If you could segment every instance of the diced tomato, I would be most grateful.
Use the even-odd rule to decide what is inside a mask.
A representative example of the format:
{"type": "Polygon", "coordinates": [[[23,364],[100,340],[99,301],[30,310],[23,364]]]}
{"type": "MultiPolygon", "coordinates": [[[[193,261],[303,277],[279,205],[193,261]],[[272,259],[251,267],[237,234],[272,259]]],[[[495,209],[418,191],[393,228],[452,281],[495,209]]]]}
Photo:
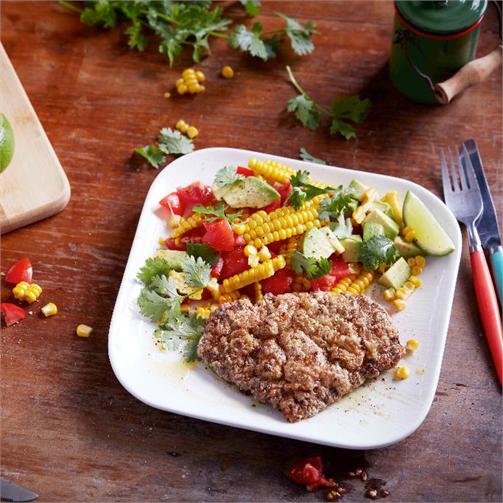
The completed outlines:
{"type": "Polygon", "coordinates": [[[262,209],[268,213],[269,213],[281,207],[281,199],[278,199],[274,201],[267,206],[262,209]]]}
{"type": "Polygon", "coordinates": [[[322,277],[311,281],[311,291],[329,291],[334,287],[337,282],[337,278],[329,274],[322,277]]]}
{"type": "Polygon", "coordinates": [[[181,203],[180,198],[177,192],[174,192],[169,194],[160,200],[159,204],[165,208],[173,215],[183,215],[184,209],[181,203]]]}
{"type": "Polygon", "coordinates": [[[271,277],[261,281],[262,289],[263,293],[271,293],[277,295],[285,293],[289,291],[294,279],[294,273],[289,269],[285,268],[278,271],[271,277]]]}
{"type": "Polygon", "coordinates": [[[267,246],[267,247],[271,253],[278,254],[282,246],[282,245],[286,243],[286,240],[281,240],[283,241],[279,241],[271,243],[267,246]]]}
{"type": "Polygon", "coordinates": [[[213,297],[211,293],[207,288],[203,289],[201,296],[201,300],[207,300],[213,297]]]}
{"type": "Polygon", "coordinates": [[[281,197],[281,204],[282,206],[292,191],[292,186],[290,182],[283,184],[277,182],[273,184],[274,188],[278,191],[281,197]]]}
{"type": "Polygon", "coordinates": [[[248,168],[240,166],[238,166],[236,170],[237,174],[243,175],[243,176],[247,177],[251,176],[255,176],[255,175],[254,171],[248,168]]]}
{"type": "Polygon", "coordinates": [[[332,264],[332,268],[330,274],[330,275],[335,276],[337,281],[339,281],[352,274],[349,264],[343,260],[341,256],[331,256],[330,260],[332,264]]]}
{"type": "Polygon", "coordinates": [[[183,244],[177,245],[175,239],[169,238],[164,241],[164,244],[167,249],[174,250],[185,251],[187,247],[183,244]]]}
{"type": "Polygon", "coordinates": [[[219,257],[218,261],[212,268],[211,272],[211,276],[217,279],[220,277],[224,265],[224,261],[222,257],[219,257]]]}
{"type": "Polygon", "coordinates": [[[220,280],[225,279],[241,272],[248,269],[248,258],[244,255],[243,248],[240,247],[222,255],[224,263],[220,275],[220,280]]]}
{"type": "Polygon", "coordinates": [[[10,326],[14,324],[19,322],[25,318],[26,318],[26,311],[22,308],[14,304],[10,303],[0,303],[0,311],[6,325],[6,326],[10,326]]]}
{"type": "Polygon", "coordinates": [[[291,481],[297,484],[307,485],[305,486],[309,491],[313,491],[321,487],[330,487],[334,485],[334,482],[326,479],[323,473],[323,468],[321,458],[318,456],[305,459],[293,465],[288,472],[288,476],[291,481]]]}
{"type": "Polygon", "coordinates": [[[234,233],[230,224],[226,219],[221,219],[214,222],[203,222],[206,232],[201,240],[210,246],[214,249],[221,252],[233,250],[235,244],[234,233]]]}
{"type": "Polygon", "coordinates": [[[33,270],[31,262],[29,258],[23,257],[10,267],[5,277],[5,282],[12,284],[16,284],[22,281],[31,282],[32,278],[33,270]]]}
{"type": "Polygon", "coordinates": [[[204,205],[208,205],[215,200],[214,195],[210,187],[200,182],[195,182],[185,187],[178,188],[177,191],[181,204],[184,209],[184,213],[186,214],[191,211],[192,207],[199,204],[204,205]]]}

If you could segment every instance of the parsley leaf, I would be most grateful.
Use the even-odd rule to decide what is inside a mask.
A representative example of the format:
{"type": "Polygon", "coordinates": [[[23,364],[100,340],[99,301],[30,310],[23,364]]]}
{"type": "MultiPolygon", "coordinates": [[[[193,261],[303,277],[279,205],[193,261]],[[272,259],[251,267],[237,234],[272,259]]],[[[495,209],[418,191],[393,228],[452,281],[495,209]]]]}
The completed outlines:
{"type": "Polygon", "coordinates": [[[290,260],[291,268],[298,274],[304,274],[311,280],[320,278],[326,275],[330,272],[332,267],[331,263],[328,259],[323,257],[319,259],[308,257],[297,251],[291,255],[291,262],[290,260]]]}
{"type": "Polygon", "coordinates": [[[135,19],[130,26],[126,29],[124,33],[128,36],[128,46],[132,49],[136,49],[141,52],[144,51],[148,44],[147,38],[143,35],[141,22],[135,19]]]}
{"type": "Polygon", "coordinates": [[[207,263],[212,266],[216,265],[220,258],[220,254],[208,245],[205,243],[187,243],[187,253],[191,256],[197,258],[199,257],[207,263]]]}
{"type": "Polygon", "coordinates": [[[315,157],[308,152],[305,148],[301,147],[300,150],[299,157],[303,160],[308,162],[312,162],[324,165],[328,164],[327,163],[327,162],[321,159],[315,157]]]}
{"type": "Polygon", "coordinates": [[[319,195],[329,193],[335,190],[331,187],[320,188],[308,183],[309,177],[309,172],[304,170],[305,171],[298,171],[290,177],[290,182],[293,188],[293,189],[286,201],[292,204],[295,209],[298,209],[307,201],[319,195]]]}
{"type": "Polygon", "coordinates": [[[297,22],[299,21],[279,13],[277,15],[284,19],[286,23],[285,32],[290,40],[292,49],[297,55],[307,55],[314,51],[314,45],[311,39],[311,37],[315,31],[314,28],[315,24],[311,21],[304,24],[297,22]]]}
{"type": "Polygon", "coordinates": [[[194,146],[192,140],[182,134],[178,131],[170,128],[163,128],[160,132],[158,139],[159,145],[159,149],[164,153],[168,155],[173,154],[177,155],[182,154],[188,154],[194,150],[194,146]]]}
{"type": "Polygon", "coordinates": [[[340,186],[330,198],[325,199],[321,201],[319,209],[319,214],[318,218],[321,220],[329,220],[336,221],[339,217],[339,215],[344,214],[344,211],[350,208],[354,209],[357,204],[357,200],[353,194],[345,192],[340,186]]]}
{"type": "Polygon", "coordinates": [[[352,235],[353,227],[350,218],[344,219],[344,214],[341,212],[338,217],[336,223],[331,225],[330,228],[337,238],[343,238],[348,237],[352,235]]]}
{"type": "Polygon", "coordinates": [[[360,252],[359,260],[362,262],[366,270],[374,270],[381,264],[390,264],[395,261],[398,255],[393,242],[388,237],[377,235],[363,242],[360,252]]]}
{"type": "Polygon", "coordinates": [[[238,174],[235,168],[228,166],[223,168],[222,168],[217,172],[215,176],[214,183],[215,187],[219,189],[227,186],[231,186],[236,183],[236,182],[245,178],[243,175],[238,174]]]}
{"type": "Polygon", "coordinates": [[[145,286],[142,290],[138,299],[138,306],[139,304],[141,314],[154,322],[162,324],[167,322],[167,320],[175,318],[181,314],[181,310],[180,308],[183,297],[176,295],[176,297],[165,297],[160,295],[155,291],[145,286]]]}
{"type": "Polygon", "coordinates": [[[231,47],[236,48],[243,52],[247,52],[253,56],[261,58],[263,61],[267,61],[270,57],[274,57],[274,50],[272,46],[268,47],[267,42],[261,39],[262,27],[261,23],[254,23],[250,32],[244,25],[239,25],[235,26],[233,31],[229,36],[229,43],[231,47]]]}
{"type": "Polygon", "coordinates": [[[246,14],[250,17],[254,17],[259,15],[260,13],[260,0],[240,0],[240,3],[244,6],[246,14]]]}
{"type": "Polygon", "coordinates": [[[350,123],[360,124],[365,120],[372,105],[371,101],[368,99],[361,100],[358,96],[347,96],[333,100],[332,102],[330,111],[332,118],[330,133],[334,135],[339,133],[347,139],[356,138],[356,133],[353,126],[350,123]]]}
{"type": "Polygon", "coordinates": [[[139,147],[135,149],[136,153],[148,161],[150,165],[157,169],[165,162],[165,156],[161,150],[154,144],[150,144],[152,145],[147,145],[143,147],[139,147]]]}
{"type": "Polygon", "coordinates": [[[226,205],[223,203],[221,203],[217,206],[206,206],[197,205],[192,208],[193,212],[205,215],[211,215],[213,216],[206,217],[204,221],[212,222],[223,219],[227,220],[230,224],[236,218],[240,217],[242,214],[242,210],[238,210],[237,212],[233,213],[226,214],[226,205]]]}
{"type": "Polygon", "coordinates": [[[320,124],[321,115],[318,107],[314,101],[307,95],[300,94],[287,102],[286,111],[294,113],[296,118],[301,122],[303,126],[311,130],[314,130],[318,128],[320,124]]]}
{"type": "Polygon", "coordinates": [[[164,258],[160,257],[154,257],[150,258],[147,258],[144,264],[137,274],[137,278],[141,281],[147,286],[149,286],[153,279],[157,276],[166,275],[170,272],[171,268],[168,262],[164,258]]]}
{"type": "Polygon", "coordinates": [[[211,266],[200,257],[196,258],[190,255],[182,264],[182,269],[185,275],[185,282],[191,287],[199,289],[205,288],[211,280],[211,266]]]}
{"type": "Polygon", "coordinates": [[[98,0],[91,6],[85,7],[81,14],[80,19],[82,23],[93,26],[100,25],[106,28],[111,28],[115,26],[117,21],[117,17],[116,6],[108,0],[98,0]]]}
{"type": "Polygon", "coordinates": [[[154,276],[149,286],[152,290],[159,294],[163,296],[167,296],[172,298],[176,298],[178,294],[175,282],[172,278],[168,278],[163,274],[154,276]]]}

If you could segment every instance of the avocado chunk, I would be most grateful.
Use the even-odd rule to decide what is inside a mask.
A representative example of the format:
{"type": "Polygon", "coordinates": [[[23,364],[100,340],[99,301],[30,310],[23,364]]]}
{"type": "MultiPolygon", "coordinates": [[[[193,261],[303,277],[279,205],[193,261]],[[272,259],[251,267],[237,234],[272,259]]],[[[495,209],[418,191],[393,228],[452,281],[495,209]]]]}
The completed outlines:
{"type": "Polygon", "coordinates": [[[280,198],[280,194],[270,185],[266,182],[254,176],[250,176],[236,182],[226,189],[221,196],[226,203],[233,208],[240,208],[244,207],[257,208],[261,208],[267,206],[276,200],[280,198]]]}
{"type": "Polygon", "coordinates": [[[163,258],[167,263],[170,269],[177,271],[182,271],[182,265],[184,261],[188,258],[188,254],[184,251],[161,249],[163,250],[158,250],[155,256],[163,258]]]}
{"type": "Polygon", "coordinates": [[[398,253],[403,257],[407,258],[419,255],[423,255],[425,254],[423,250],[413,243],[405,241],[401,236],[397,236],[394,241],[394,245],[398,253]]]}
{"type": "Polygon", "coordinates": [[[366,222],[363,226],[363,240],[365,241],[375,236],[384,235],[384,228],[381,224],[373,222],[366,222]]]}
{"type": "Polygon", "coordinates": [[[344,248],[335,233],[329,227],[325,226],[320,228],[320,232],[324,233],[326,237],[332,246],[335,252],[339,253],[343,253],[344,252],[344,248]]]}
{"type": "Polygon", "coordinates": [[[344,248],[344,251],[342,255],[344,262],[355,262],[359,261],[360,252],[363,242],[361,236],[357,235],[353,235],[349,237],[342,240],[341,242],[344,248]]]}
{"type": "Polygon", "coordinates": [[[392,240],[399,234],[399,227],[397,223],[378,209],[375,209],[370,212],[366,216],[363,223],[365,224],[369,222],[381,224],[383,228],[385,236],[392,240]]]}
{"type": "Polygon", "coordinates": [[[381,210],[384,214],[390,218],[393,218],[393,213],[391,207],[388,203],[379,200],[375,200],[374,202],[373,200],[373,209],[377,209],[381,210]]]}
{"type": "Polygon", "coordinates": [[[370,188],[359,181],[355,179],[353,179],[350,183],[348,187],[355,195],[359,200],[361,200],[363,196],[363,194],[370,188]]]}
{"type": "Polygon", "coordinates": [[[306,234],[302,243],[302,252],[305,257],[318,259],[330,257],[335,251],[334,247],[324,232],[313,226],[306,234]]]}
{"type": "Polygon", "coordinates": [[[410,267],[405,259],[401,257],[384,273],[378,281],[378,283],[388,288],[393,288],[397,289],[401,287],[408,279],[410,277],[411,271],[410,267]]]}

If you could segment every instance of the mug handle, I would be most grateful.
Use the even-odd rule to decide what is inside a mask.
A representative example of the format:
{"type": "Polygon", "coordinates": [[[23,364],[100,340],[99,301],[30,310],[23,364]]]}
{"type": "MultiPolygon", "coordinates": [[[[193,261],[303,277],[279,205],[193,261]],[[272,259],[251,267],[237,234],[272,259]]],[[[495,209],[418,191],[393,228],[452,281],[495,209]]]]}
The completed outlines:
{"type": "Polygon", "coordinates": [[[456,96],[466,89],[485,80],[490,74],[502,64],[502,52],[503,46],[500,45],[490,53],[483,57],[471,61],[458,70],[459,71],[446,81],[434,85],[434,93],[436,98],[440,104],[447,104],[456,96]]]}

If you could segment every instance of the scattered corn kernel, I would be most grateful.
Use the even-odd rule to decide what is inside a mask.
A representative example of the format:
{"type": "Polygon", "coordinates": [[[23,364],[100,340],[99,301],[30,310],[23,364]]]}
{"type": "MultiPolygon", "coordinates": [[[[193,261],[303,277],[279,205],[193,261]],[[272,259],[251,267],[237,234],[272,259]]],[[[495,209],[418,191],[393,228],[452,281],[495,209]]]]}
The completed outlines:
{"type": "Polygon", "coordinates": [[[189,127],[187,130],[187,136],[192,139],[198,136],[199,132],[197,128],[193,126],[189,126],[189,127]]]}
{"type": "Polygon", "coordinates": [[[184,134],[187,130],[189,126],[188,125],[183,119],[179,119],[181,120],[178,120],[175,127],[180,131],[184,134]]]}
{"type": "Polygon", "coordinates": [[[408,339],[406,343],[406,347],[407,351],[412,352],[416,351],[417,350],[419,346],[419,342],[415,339],[408,339]]]}
{"type": "Polygon", "coordinates": [[[416,276],[420,275],[423,271],[423,268],[418,266],[413,266],[411,269],[411,271],[412,275],[416,276]]]}
{"type": "Polygon", "coordinates": [[[177,90],[180,95],[182,95],[184,94],[188,91],[188,87],[184,84],[180,84],[182,85],[177,86],[177,90]]]}
{"type": "Polygon", "coordinates": [[[232,67],[227,65],[222,68],[221,73],[222,76],[227,79],[230,79],[234,77],[234,71],[232,67]]]}
{"type": "Polygon", "coordinates": [[[383,295],[385,299],[385,300],[390,301],[394,300],[396,297],[396,292],[394,288],[389,288],[384,291],[383,295]]]}
{"type": "Polygon", "coordinates": [[[403,287],[404,287],[409,290],[411,290],[411,291],[415,289],[415,285],[411,280],[410,282],[410,277],[409,280],[404,283],[403,287]]]}
{"type": "Polygon", "coordinates": [[[407,262],[410,267],[414,267],[416,265],[416,261],[414,257],[411,257],[407,259],[407,262]]]}
{"type": "Polygon", "coordinates": [[[83,324],[79,324],[76,329],[76,332],[77,336],[82,337],[89,337],[93,330],[94,329],[90,326],[83,324]]]}
{"type": "Polygon", "coordinates": [[[198,70],[195,73],[197,81],[200,82],[204,82],[205,80],[205,75],[202,71],[198,70]]]}
{"type": "Polygon", "coordinates": [[[267,246],[262,246],[264,247],[261,247],[258,253],[258,257],[261,261],[265,261],[271,259],[271,253],[267,246]]]}
{"type": "Polygon", "coordinates": [[[408,242],[412,242],[414,240],[415,236],[415,231],[413,230],[411,230],[404,234],[404,240],[408,242]]]}
{"type": "Polygon", "coordinates": [[[186,68],[182,74],[182,78],[177,79],[176,86],[178,93],[184,95],[187,91],[191,94],[199,93],[205,90],[204,86],[199,83],[205,80],[204,72],[200,71],[196,71],[191,68],[186,68]]]}
{"type": "Polygon", "coordinates": [[[253,255],[257,255],[258,252],[256,247],[252,245],[246,245],[244,249],[244,252],[245,256],[249,257],[253,255]]]}
{"type": "Polygon", "coordinates": [[[410,376],[410,370],[405,366],[398,366],[395,371],[394,375],[395,379],[399,380],[403,380],[406,379],[410,376]]]}
{"type": "Polygon", "coordinates": [[[171,93],[169,92],[165,92],[164,95],[165,98],[168,99],[171,97],[171,93]]]}
{"type": "Polygon", "coordinates": [[[409,280],[414,286],[416,288],[420,287],[423,283],[423,281],[416,276],[412,275],[409,278],[409,280]]]}
{"type": "Polygon", "coordinates": [[[55,316],[58,312],[57,306],[54,303],[50,302],[48,304],[44,305],[41,309],[41,310],[45,317],[55,316]]]}
{"type": "Polygon", "coordinates": [[[260,263],[260,261],[258,255],[251,255],[249,256],[248,257],[248,265],[251,267],[255,267],[259,265],[260,263]]]}
{"type": "Polygon", "coordinates": [[[208,319],[211,314],[211,309],[208,307],[202,306],[198,306],[196,309],[196,316],[203,319],[208,319]]]}
{"type": "Polygon", "coordinates": [[[14,297],[19,300],[28,302],[30,304],[36,301],[40,296],[42,292],[42,288],[37,284],[33,283],[29,285],[26,281],[22,281],[17,284],[12,290],[14,297]]]}
{"type": "Polygon", "coordinates": [[[415,264],[420,267],[423,268],[425,267],[426,263],[426,259],[422,256],[419,255],[415,257],[415,264]]]}
{"type": "MultiPolygon", "coordinates": [[[[401,311],[405,309],[406,307],[406,305],[405,301],[399,298],[396,299],[392,301],[392,302],[395,307],[398,311],[401,311]]],[[[398,297],[398,293],[397,291],[397,295],[398,297]]]]}

